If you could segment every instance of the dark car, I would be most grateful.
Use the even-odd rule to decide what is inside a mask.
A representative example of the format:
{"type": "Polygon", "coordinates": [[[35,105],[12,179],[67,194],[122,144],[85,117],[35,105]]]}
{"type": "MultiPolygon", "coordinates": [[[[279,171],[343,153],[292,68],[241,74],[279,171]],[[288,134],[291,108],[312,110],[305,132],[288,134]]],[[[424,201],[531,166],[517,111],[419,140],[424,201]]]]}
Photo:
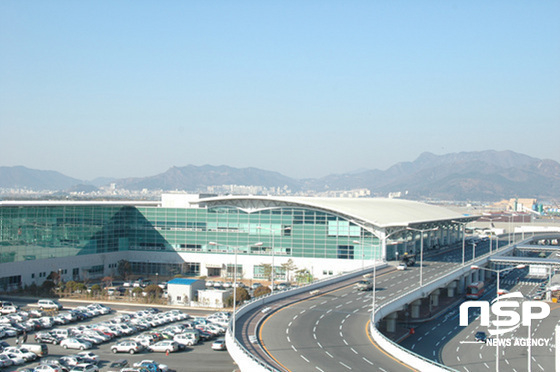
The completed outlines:
{"type": "Polygon", "coordinates": [[[129,366],[129,364],[127,360],[125,359],[121,359],[116,361],[111,362],[108,368],[107,372],[120,372],[120,370],[124,368],[129,366]]]}
{"type": "Polygon", "coordinates": [[[36,333],[34,337],[35,341],[39,343],[43,343],[58,344],[62,339],[61,337],[51,334],[48,332],[38,332],[40,333],[36,333]]]}
{"type": "Polygon", "coordinates": [[[476,332],[475,336],[475,340],[479,342],[486,342],[487,336],[485,332],[479,331],[480,332],[476,332]]]}

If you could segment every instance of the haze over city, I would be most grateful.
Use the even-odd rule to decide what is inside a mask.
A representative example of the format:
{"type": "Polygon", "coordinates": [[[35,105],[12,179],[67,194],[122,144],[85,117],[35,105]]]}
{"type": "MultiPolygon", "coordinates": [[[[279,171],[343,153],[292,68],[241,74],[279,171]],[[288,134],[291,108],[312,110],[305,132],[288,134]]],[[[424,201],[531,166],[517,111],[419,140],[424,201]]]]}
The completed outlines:
{"type": "Polygon", "coordinates": [[[560,161],[557,142],[560,132],[560,63],[558,2],[365,2],[292,2],[272,3],[249,1],[223,2],[1,1],[0,6],[0,122],[4,140],[0,152],[0,165],[55,170],[76,178],[148,176],[175,166],[211,164],[261,168],[300,178],[315,177],[361,169],[384,169],[400,161],[412,161],[425,150],[440,154],[464,151],[515,150],[535,157],[560,161]]]}

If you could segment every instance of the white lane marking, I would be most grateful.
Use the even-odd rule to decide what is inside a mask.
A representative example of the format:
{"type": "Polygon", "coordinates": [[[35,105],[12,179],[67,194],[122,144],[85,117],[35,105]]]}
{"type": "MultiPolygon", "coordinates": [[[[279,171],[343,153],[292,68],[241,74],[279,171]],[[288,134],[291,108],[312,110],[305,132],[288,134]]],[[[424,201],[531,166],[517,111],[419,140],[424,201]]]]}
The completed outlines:
{"type": "Polygon", "coordinates": [[[289,329],[287,327],[286,332],[287,335],[289,333],[289,329]]]}
{"type": "Polygon", "coordinates": [[[341,362],[339,362],[340,364],[350,370],[351,370],[353,369],[349,366],[341,362]]]}
{"type": "Polygon", "coordinates": [[[332,358],[334,358],[332,354],[331,354],[327,351],[325,351],[326,354],[332,358]]]}
{"type": "Polygon", "coordinates": [[[297,352],[297,350],[294,345],[291,345],[292,349],[297,352]]]}
{"type": "Polygon", "coordinates": [[[351,348],[350,348],[352,352],[354,352],[355,354],[359,354],[358,353],[355,349],[351,348]]]}
{"type": "Polygon", "coordinates": [[[307,362],[309,363],[309,360],[302,355],[300,355],[302,359],[303,359],[307,362]]]}
{"type": "Polygon", "coordinates": [[[287,339],[290,344],[291,342],[291,340],[289,336],[287,336],[287,339]]]}
{"type": "Polygon", "coordinates": [[[322,369],[316,366],[315,367],[316,369],[321,372],[324,372],[322,369]]]}
{"type": "Polygon", "coordinates": [[[319,342],[317,342],[318,346],[321,348],[323,348],[322,344],[319,342]]]}
{"type": "Polygon", "coordinates": [[[362,359],[371,365],[373,365],[375,364],[364,357],[362,359]]]}

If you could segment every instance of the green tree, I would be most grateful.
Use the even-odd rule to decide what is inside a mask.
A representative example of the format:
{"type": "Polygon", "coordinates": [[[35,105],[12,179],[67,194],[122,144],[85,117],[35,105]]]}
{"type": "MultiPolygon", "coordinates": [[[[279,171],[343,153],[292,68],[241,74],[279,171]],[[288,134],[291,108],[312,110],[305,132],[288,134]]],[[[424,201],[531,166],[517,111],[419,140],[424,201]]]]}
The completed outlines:
{"type": "Polygon", "coordinates": [[[42,284],[39,290],[39,292],[43,295],[50,296],[56,293],[55,292],[54,290],[56,287],[53,281],[51,280],[45,280],[42,284]]]}
{"type": "Polygon", "coordinates": [[[101,286],[99,284],[95,284],[91,286],[91,294],[95,296],[101,293],[101,286]]]}
{"type": "Polygon", "coordinates": [[[85,293],[87,290],[87,286],[83,283],[76,283],[75,290],[76,292],[81,293],[85,293]]]}
{"type": "Polygon", "coordinates": [[[75,292],[76,291],[77,283],[74,281],[67,281],[65,285],[65,291],[69,294],[71,294],[75,292]]]}
{"type": "Polygon", "coordinates": [[[270,264],[261,264],[261,265],[263,269],[263,277],[267,279],[268,280],[272,280],[272,265],[270,264]]]}
{"type": "Polygon", "coordinates": [[[309,283],[313,281],[313,277],[310,272],[309,270],[304,268],[296,271],[296,275],[295,278],[298,283],[309,283]]]}
{"type": "Polygon", "coordinates": [[[153,302],[155,300],[161,298],[161,296],[163,292],[162,288],[155,284],[151,284],[144,289],[148,298],[148,300],[153,302]]]}
{"type": "Polygon", "coordinates": [[[104,276],[106,277],[102,278],[102,282],[104,283],[104,287],[106,288],[113,285],[112,284],[112,283],[114,279],[112,276],[104,276]]]}
{"type": "Polygon", "coordinates": [[[285,263],[281,264],[281,265],[286,273],[286,280],[289,281],[290,281],[290,272],[296,270],[297,268],[292,259],[290,259],[285,263]]]}
{"type": "Polygon", "coordinates": [[[119,275],[122,279],[127,280],[129,275],[131,274],[131,265],[129,261],[125,260],[119,260],[117,264],[117,271],[119,275]]]}
{"type": "Polygon", "coordinates": [[[136,296],[137,298],[142,296],[143,290],[141,287],[134,287],[131,292],[135,298],[136,296]]]}
{"type": "Polygon", "coordinates": [[[271,293],[271,289],[267,286],[261,286],[254,290],[253,295],[254,298],[258,297],[271,293]]]}
{"type": "MultiPolygon", "coordinates": [[[[236,292],[236,305],[242,304],[245,301],[250,299],[251,298],[248,292],[245,288],[237,288],[235,292],[236,292]]],[[[233,295],[227,298],[226,299],[226,306],[231,307],[233,306],[233,295]]]]}

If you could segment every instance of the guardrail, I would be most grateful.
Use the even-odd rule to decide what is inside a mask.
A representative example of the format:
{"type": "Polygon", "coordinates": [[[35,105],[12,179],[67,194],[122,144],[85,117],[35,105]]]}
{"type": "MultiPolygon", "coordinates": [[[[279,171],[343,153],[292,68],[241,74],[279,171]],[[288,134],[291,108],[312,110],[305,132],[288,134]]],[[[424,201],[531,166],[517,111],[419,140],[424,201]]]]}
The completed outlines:
{"type": "MultiPolygon", "coordinates": [[[[236,318],[241,316],[254,309],[274,301],[306,292],[311,292],[317,290],[322,287],[356,276],[362,275],[371,272],[371,268],[366,269],[360,269],[316,281],[303,286],[282,291],[275,291],[274,295],[266,295],[253,299],[246,303],[236,311],[236,318]]],[[[232,334],[232,322],[230,322],[226,335],[226,343],[228,351],[239,367],[241,371],[261,372],[268,371],[280,372],[278,369],[251,354],[232,334]]],[[[385,262],[380,265],[378,264],[377,269],[383,268],[388,266],[385,262]]]]}

